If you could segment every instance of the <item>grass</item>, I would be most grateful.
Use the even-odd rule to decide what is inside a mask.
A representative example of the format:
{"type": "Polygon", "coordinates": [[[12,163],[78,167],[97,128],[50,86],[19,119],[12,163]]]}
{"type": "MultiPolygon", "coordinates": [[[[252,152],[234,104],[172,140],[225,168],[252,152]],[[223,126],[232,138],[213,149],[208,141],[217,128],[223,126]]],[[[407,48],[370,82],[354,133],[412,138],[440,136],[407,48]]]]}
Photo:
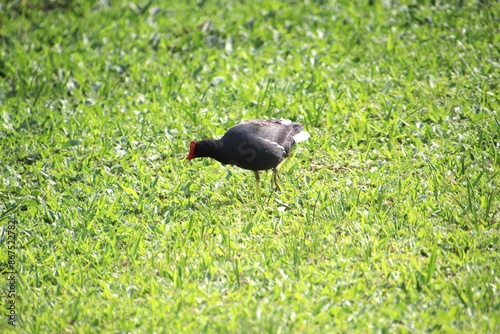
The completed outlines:
{"type": "Polygon", "coordinates": [[[6,314],[9,270],[9,226],[15,226],[16,327],[2,317],[0,329],[26,333],[159,332],[178,333],[400,332],[491,333],[500,332],[500,246],[499,155],[500,132],[499,9],[495,1],[335,1],[258,1],[251,4],[232,1],[165,2],[83,1],[17,1],[0,6],[0,147],[0,247],[3,299],[2,314],[6,314]],[[304,123],[313,138],[295,147],[294,156],[281,168],[281,192],[272,192],[269,172],[262,175],[262,203],[256,199],[254,174],[207,160],[184,161],[191,140],[218,137],[243,119],[283,117],[304,123]]]}

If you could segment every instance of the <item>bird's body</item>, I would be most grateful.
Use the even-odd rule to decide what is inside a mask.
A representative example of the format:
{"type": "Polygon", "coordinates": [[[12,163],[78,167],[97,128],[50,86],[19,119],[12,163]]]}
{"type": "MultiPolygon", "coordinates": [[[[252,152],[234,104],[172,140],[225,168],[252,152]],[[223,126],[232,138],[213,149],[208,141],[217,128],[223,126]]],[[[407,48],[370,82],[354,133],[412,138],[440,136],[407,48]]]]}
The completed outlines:
{"type": "Polygon", "coordinates": [[[187,158],[189,160],[195,158],[210,157],[224,164],[234,165],[244,169],[253,170],[259,183],[259,176],[258,171],[264,170],[273,169],[275,173],[274,181],[277,186],[276,176],[277,166],[281,163],[289,156],[291,148],[295,142],[299,142],[307,139],[311,135],[303,130],[303,125],[284,120],[251,120],[239,124],[229,129],[221,139],[217,140],[203,140],[198,142],[192,141],[190,147],[190,152],[187,158]]]}

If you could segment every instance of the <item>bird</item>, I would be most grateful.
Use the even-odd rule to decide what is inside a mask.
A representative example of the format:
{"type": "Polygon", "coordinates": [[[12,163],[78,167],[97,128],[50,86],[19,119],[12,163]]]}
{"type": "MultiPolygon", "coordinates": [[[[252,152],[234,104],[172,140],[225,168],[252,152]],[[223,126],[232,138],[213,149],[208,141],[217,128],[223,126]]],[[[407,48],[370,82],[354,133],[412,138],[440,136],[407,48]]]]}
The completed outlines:
{"type": "Polygon", "coordinates": [[[278,183],[278,168],[290,154],[292,147],[295,143],[305,141],[311,136],[304,128],[302,124],[292,122],[288,120],[263,120],[253,119],[241,123],[232,127],[219,140],[211,140],[191,141],[189,153],[186,159],[190,161],[195,158],[199,158],[210,157],[223,164],[233,165],[248,170],[252,170],[255,175],[257,183],[256,191],[260,199],[260,176],[259,171],[273,169],[272,181],[276,190],[280,190],[278,183]]]}

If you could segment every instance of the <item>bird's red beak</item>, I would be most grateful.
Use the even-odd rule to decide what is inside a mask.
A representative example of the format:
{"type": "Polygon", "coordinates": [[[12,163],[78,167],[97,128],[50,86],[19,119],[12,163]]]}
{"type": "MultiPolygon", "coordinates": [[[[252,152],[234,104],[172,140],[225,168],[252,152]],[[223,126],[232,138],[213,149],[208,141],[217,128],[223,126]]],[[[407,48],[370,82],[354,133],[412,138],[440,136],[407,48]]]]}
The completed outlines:
{"type": "Polygon", "coordinates": [[[190,144],[190,151],[186,159],[186,160],[190,161],[191,159],[195,158],[195,156],[194,151],[196,146],[196,142],[194,141],[193,140],[190,144]]]}

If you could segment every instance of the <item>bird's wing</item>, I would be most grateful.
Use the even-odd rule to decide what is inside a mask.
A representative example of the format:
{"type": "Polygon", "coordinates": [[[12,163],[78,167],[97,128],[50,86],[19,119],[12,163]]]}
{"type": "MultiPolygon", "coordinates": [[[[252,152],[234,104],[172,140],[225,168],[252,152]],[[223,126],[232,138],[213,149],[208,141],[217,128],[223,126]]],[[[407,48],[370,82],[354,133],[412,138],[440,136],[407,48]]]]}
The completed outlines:
{"type": "MultiPolygon", "coordinates": [[[[294,135],[295,136],[303,132],[303,126],[298,123],[293,123],[287,120],[258,120],[254,119],[254,120],[245,121],[231,128],[226,135],[234,135],[234,133],[240,133],[240,138],[248,136],[259,138],[265,141],[275,143],[284,149],[287,155],[295,141],[294,135]]],[[[298,140],[296,141],[306,140],[299,135],[298,140]]]]}
{"type": "Polygon", "coordinates": [[[258,136],[275,142],[279,144],[283,144],[290,135],[294,135],[295,126],[300,124],[293,124],[289,121],[285,120],[251,120],[240,124],[244,124],[244,126],[251,128],[251,132],[258,136]]]}
{"type": "Polygon", "coordinates": [[[251,135],[262,139],[265,141],[274,143],[285,148],[286,153],[288,153],[293,143],[293,127],[287,123],[283,124],[281,121],[275,120],[264,121],[260,120],[253,120],[242,123],[249,133],[253,133],[251,135]]]}

